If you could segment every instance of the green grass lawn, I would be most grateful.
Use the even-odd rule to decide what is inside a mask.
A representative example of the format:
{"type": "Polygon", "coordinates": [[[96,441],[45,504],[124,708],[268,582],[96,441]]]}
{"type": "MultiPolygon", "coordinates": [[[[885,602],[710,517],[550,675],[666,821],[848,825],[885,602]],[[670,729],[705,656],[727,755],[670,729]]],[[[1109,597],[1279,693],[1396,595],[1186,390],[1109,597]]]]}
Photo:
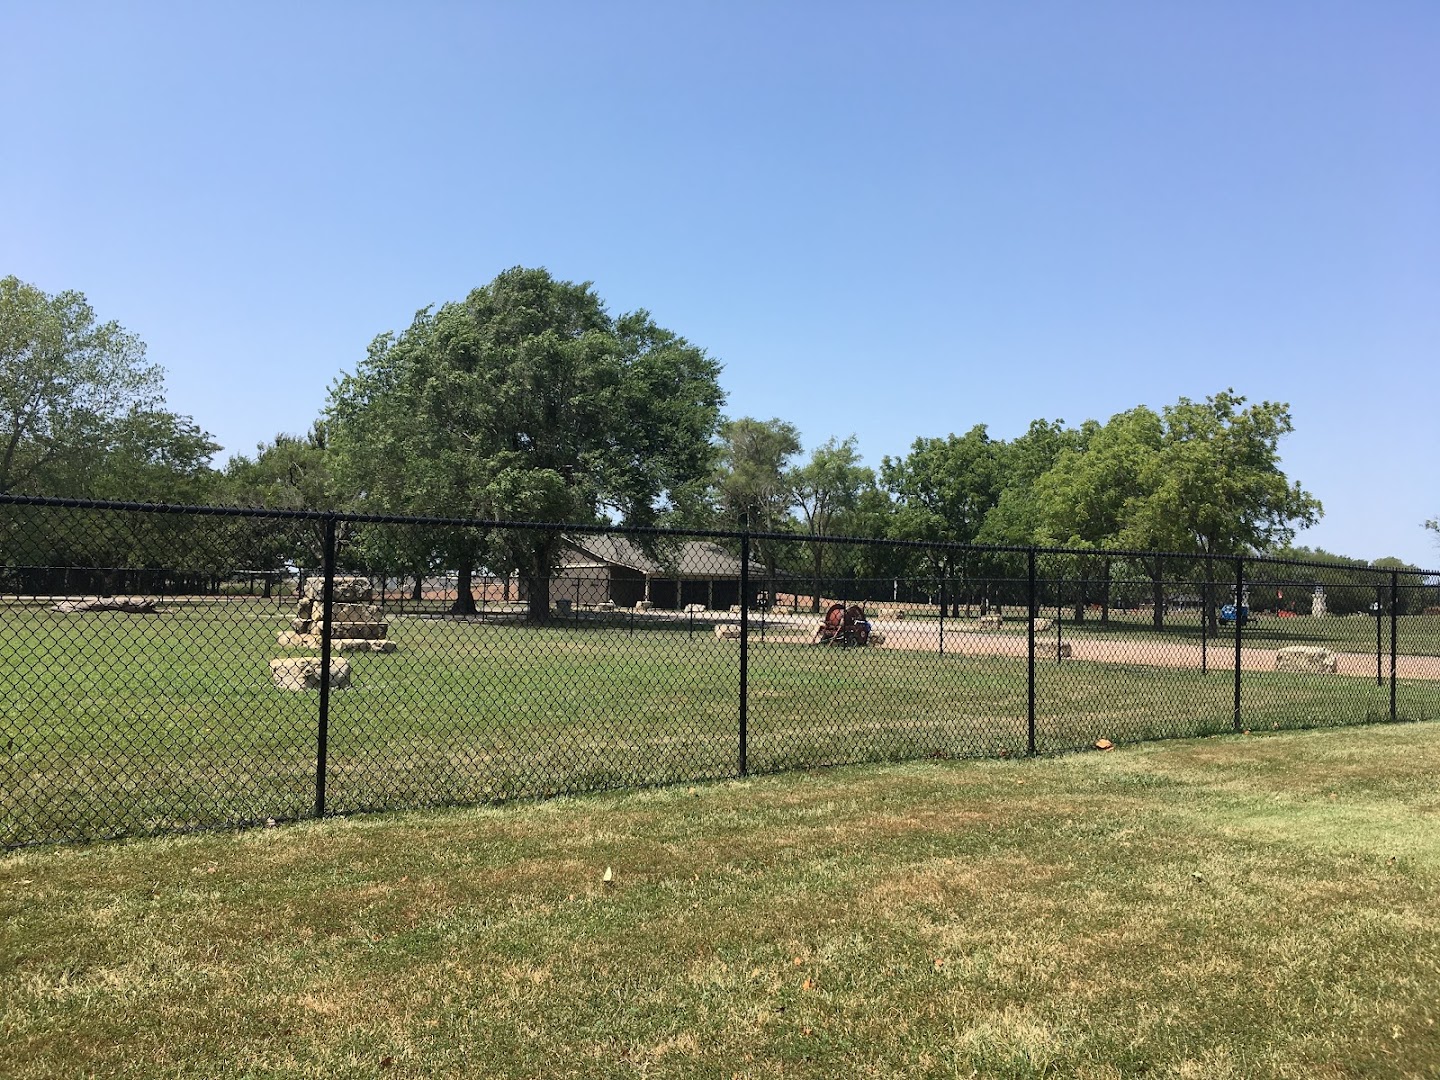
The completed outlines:
{"type": "MultiPolygon", "coordinates": [[[[354,686],[331,694],[326,807],[335,812],[459,803],[734,776],[739,752],[738,646],[681,623],[537,628],[502,623],[396,617],[390,628],[398,653],[352,655],[354,686]]],[[[300,817],[313,812],[318,695],[281,692],[270,683],[268,660],[288,652],[274,643],[286,620],[277,603],[233,602],[172,606],[156,616],[59,615],[37,607],[8,609],[0,626],[0,701],[4,709],[0,842],[8,845],[300,817]]],[[[750,649],[747,764],[754,773],[857,761],[1021,755],[1027,746],[1025,661],[888,650],[814,649],[767,640],[750,649]]],[[[1042,660],[1037,672],[1037,741],[1041,752],[1080,748],[1101,737],[1119,742],[1230,731],[1234,688],[1230,674],[1042,660]]],[[[1355,678],[1246,674],[1243,724],[1268,730],[1388,719],[1390,688],[1355,678]]],[[[1440,683],[1400,683],[1397,713],[1404,719],[1440,718],[1440,683]]]]}
{"type": "Polygon", "coordinates": [[[7,1078],[352,1077],[1078,1077],[1257,1078],[1426,1077],[1440,1072],[1439,745],[1433,724],[1220,737],[1029,761],[929,762],[850,768],[465,810],[338,819],[267,829],[24,851],[0,857],[0,1070],[7,1078]]]}

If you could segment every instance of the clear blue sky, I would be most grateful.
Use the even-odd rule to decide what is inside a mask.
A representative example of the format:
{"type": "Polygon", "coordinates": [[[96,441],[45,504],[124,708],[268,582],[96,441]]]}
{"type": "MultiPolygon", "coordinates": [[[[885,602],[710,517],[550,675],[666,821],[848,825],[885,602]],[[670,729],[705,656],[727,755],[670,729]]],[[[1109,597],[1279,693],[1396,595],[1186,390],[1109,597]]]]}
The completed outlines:
{"type": "Polygon", "coordinates": [[[1297,430],[1282,446],[1285,470],[1323,500],[1327,517],[1299,541],[1366,558],[1395,554],[1433,567],[1440,555],[1419,522],[1440,512],[1440,73],[1440,3],[1104,3],[515,3],[488,4],[1,3],[0,269],[53,292],[72,287],[141,337],[168,373],[169,402],[238,453],[277,433],[308,429],[337,374],[354,368],[372,337],[521,263],[593,283],[614,312],[643,307],[722,361],[730,414],[791,419],[811,445],[854,432],[869,463],[904,452],[912,440],[988,424],[994,437],[1013,438],[1036,416],[1077,422],[1226,389],[1291,404],[1297,430]]]}

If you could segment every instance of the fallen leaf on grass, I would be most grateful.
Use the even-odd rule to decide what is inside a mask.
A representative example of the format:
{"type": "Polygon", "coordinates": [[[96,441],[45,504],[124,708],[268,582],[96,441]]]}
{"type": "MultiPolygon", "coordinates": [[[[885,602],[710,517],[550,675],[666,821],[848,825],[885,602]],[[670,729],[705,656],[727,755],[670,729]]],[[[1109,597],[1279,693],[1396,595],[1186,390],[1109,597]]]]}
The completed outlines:
{"type": "Polygon", "coordinates": [[[802,990],[809,991],[814,989],[815,985],[813,979],[807,977],[802,984],[802,990]]]}
{"type": "Polygon", "coordinates": [[[1104,738],[1097,739],[1093,745],[1096,749],[1104,751],[1115,749],[1115,744],[1109,740],[1104,738]]]}

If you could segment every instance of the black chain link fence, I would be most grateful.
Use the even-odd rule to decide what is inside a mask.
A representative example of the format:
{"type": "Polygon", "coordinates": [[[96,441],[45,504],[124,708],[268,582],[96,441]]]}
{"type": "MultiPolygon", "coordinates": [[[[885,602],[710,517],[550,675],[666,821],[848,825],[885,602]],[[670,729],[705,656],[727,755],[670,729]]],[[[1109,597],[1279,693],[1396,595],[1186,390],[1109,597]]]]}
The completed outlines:
{"type": "Polygon", "coordinates": [[[1440,717],[1440,575],[1372,567],[1126,552],[990,549],[782,535],[676,532],[190,508],[158,508],[0,497],[0,770],[0,844],[6,847],[286,820],[314,815],[472,803],[867,761],[1028,755],[1164,737],[1440,717]]]}

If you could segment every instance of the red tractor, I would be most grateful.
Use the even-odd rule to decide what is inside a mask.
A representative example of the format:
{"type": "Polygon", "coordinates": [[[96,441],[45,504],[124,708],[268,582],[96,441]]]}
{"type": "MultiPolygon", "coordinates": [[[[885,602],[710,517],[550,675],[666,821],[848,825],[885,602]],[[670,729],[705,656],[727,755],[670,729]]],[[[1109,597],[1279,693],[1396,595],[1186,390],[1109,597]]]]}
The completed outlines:
{"type": "Polygon", "coordinates": [[[835,602],[828,608],[824,619],[817,628],[811,644],[834,645],[844,648],[855,646],[865,646],[869,641],[871,629],[863,608],[858,605],[848,606],[835,602]]]}

